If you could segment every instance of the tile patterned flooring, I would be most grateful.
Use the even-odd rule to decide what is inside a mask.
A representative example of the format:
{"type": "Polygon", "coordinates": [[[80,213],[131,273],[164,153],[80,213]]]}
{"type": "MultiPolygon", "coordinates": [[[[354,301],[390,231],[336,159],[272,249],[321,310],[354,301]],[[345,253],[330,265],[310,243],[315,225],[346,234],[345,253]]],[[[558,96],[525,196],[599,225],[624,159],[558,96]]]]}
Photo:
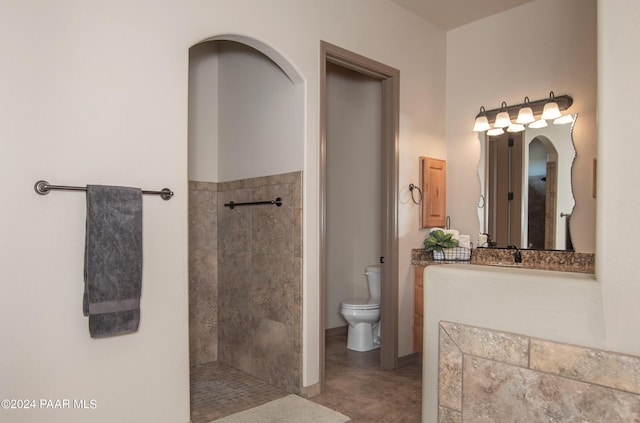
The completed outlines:
{"type": "Polygon", "coordinates": [[[367,352],[357,352],[346,349],[346,334],[327,336],[325,354],[325,366],[326,389],[324,393],[310,400],[340,412],[350,417],[354,423],[420,423],[422,393],[421,386],[421,362],[391,371],[382,369],[379,364],[380,360],[379,350],[367,352]]]}
{"type": "MultiPolygon", "coordinates": [[[[354,423],[374,423],[378,422],[399,423],[418,423],[421,419],[421,364],[417,363],[392,371],[382,370],[379,365],[380,356],[378,350],[367,352],[356,352],[346,349],[346,334],[327,336],[325,353],[326,363],[326,392],[310,400],[349,416],[354,423]]],[[[218,362],[213,362],[191,367],[191,415],[192,423],[208,423],[215,419],[257,406],[289,394],[285,391],[269,385],[258,379],[218,362]]]]}
{"type": "Polygon", "coordinates": [[[191,367],[191,423],[208,423],[219,418],[249,409],[287,395],[286,391],[273,386],[241,371],[216,361],[202,364],[191,367]]]}

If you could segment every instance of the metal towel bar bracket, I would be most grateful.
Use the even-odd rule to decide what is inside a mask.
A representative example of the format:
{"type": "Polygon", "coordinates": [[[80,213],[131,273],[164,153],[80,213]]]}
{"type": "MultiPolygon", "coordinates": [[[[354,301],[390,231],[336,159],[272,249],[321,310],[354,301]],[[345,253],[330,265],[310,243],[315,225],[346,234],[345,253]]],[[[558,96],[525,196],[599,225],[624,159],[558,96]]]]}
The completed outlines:
{"type": "Polygon", "coordinates": [[[239,206],[256,205],[273,204],[278,207],[282,206],[283,202],[282,197],[278,197],[274,200],[266,201],[250,202],[236,203],[232,201],[224,204],[225,207],[229,207],[231,209],[235,209],[233,208],[239,206]]]}
{"type": "MultiPolygon", "coordinates": [[[[52,190],[63,190],[82,191],[86,191],[86,187],[67,186],[57,185],[50,185],[47,181],[42,180],[35,182],[34,188],[35,192],[40,195],[47,195],[52,190]]],[[[156,191],[142,190],[143,194],[155,195],[159,195],[163,200],[167,200],[171,199],[174,194],[169,188],[163,188],[162,190],[156,191]]]]}

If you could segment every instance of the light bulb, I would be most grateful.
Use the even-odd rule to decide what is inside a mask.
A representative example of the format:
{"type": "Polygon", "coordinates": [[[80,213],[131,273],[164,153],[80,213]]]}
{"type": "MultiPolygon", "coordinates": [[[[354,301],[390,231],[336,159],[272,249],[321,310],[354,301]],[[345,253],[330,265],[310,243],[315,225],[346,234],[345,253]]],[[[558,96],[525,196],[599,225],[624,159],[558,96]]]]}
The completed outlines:
{"type": "Polygon", "coordinates": [[[490,129],[490,125],[486,116],[485,115],[481,115],[476,118],[475,123],[473,129],[473,131],[478,132],[486,131],[486,130],[490,129]]]}
{"type": "Polygon", "coordinates": [[[504,111],[497,113],[496,119],[494,125],[495,128],[503,128],[507,127],[512,124],[511,123],[511,122],[508,112],[504,111]]]}
{"type": "Polygon", "coordinates": [[[503,101],[500,108],[499,112],[496,116],[496,118],[494,124],[494,128],[505,128],[512,124],[511,123],[511,122],[509,114],[506,110],[507,106],[506,102],[503,101]]]}
{"type": "Polygon", "coordinates": [[[516,121],[517,124],[527,124],[535,121],[535,118],[531,107],[525,106],[527,107],[522,107],[519,111],[516,121]]]}
{"type": "Polygon", "coordinates": [[[549,119],[554,119],[560,117],[561,115],[558,105],[555,101],[550,101],[552,102],[547,102],[544,106],[543,110],[542,119],[548,120],[549,119]]]}
{"type": "Polygon", "coordinates": [[[517,116],[516,123],[521,124],[526,124],[536,121],[534,116],[533,111],[529,104],[529,100],[528,96],[525,96],[523,104],[519,111],[517,116]]]}

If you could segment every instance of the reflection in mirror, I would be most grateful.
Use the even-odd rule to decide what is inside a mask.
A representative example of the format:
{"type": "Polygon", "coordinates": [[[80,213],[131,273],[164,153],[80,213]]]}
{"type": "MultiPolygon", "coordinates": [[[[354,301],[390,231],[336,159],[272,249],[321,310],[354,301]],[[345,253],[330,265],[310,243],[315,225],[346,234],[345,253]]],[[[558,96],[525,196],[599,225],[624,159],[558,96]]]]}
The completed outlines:
{"type": "Polygon", "coordinates": [[[480,233],[488,233],[492,246],[505,247],[513,245],[523,248],[573,251],[569,223],[575,204],[571,182],[571,171],[576,155],[572,137],[576,116],[574,113],[572,123],[558,125],[552,124],[544,128],[527,128],[524,132],[508,133],[497,136],[490,136],[480,133],[481,154],[478,172],[481,186],[481,201],[478,208],[478,215],[480,222],[480,233]]]}

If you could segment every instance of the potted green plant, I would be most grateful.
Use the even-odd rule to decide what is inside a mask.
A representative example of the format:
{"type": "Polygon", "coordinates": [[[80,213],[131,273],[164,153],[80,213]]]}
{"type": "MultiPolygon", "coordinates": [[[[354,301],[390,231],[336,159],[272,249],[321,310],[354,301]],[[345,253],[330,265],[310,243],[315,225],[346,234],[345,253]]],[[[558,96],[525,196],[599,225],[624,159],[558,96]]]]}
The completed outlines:
{"type": "Polygon", "coordinates": [[[450,248],[454,248],[459,246],[459,241],[454,238],[452,234],[446,234],[441,230],[435,230],[430,233],[428,237],[424,241],[424,247],[426,252],[433,251],[434,259],[437,260],[444,260],[445,258],[444,249],[450,248]]]}

